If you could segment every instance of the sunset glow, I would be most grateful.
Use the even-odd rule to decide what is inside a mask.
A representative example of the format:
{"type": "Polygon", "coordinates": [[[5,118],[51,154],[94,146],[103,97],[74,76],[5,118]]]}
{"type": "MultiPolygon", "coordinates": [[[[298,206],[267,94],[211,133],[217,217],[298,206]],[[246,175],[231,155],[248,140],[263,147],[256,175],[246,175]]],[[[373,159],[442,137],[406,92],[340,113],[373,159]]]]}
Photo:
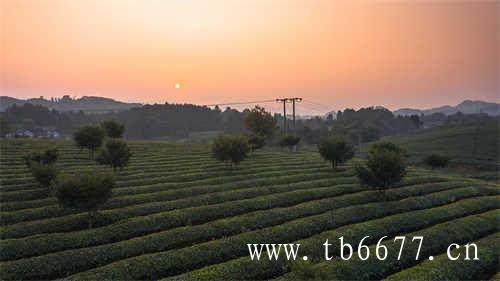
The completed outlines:
{"type": "Polygon", "coordinates": [[[181,0],[176,1],[140,0],[73,1],[69,0],[1,0],[1,94],[17,97],[98,95],[128,101],[155,102],[185,102],[201,104],[267,99],[285,96],[301,96],[334,109],[375,105],[384,105],[391,109],[405,106],[422,107],[457,103],[465,99],[498,100],[499,1],[321,1],[277,0],[273,1],[181,0]],[[189,95],[181,94],[179,76],[183,80],[182,88],[189,95]]]}

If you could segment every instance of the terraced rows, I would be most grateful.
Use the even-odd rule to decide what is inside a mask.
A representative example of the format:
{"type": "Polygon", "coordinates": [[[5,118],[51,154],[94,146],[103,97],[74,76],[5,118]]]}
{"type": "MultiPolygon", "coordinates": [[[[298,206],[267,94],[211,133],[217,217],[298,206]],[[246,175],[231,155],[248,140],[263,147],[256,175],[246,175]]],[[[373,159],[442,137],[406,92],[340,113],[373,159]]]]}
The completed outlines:
{"type": "MultiPolygon", "coordinates": [[[[322,254],[321,245],[325,239],[344,236],[354,243],[366,234],[371,236],[369,243],[375,243],[380,237],[424,232],[434,242],[424,253],[436,255],[438,264],[447,264],[441,257],[443,244],[452,238],[458,241],[477,241],[492,250],[498,244],[498,223],[491,223],[498,217],[499,185],[412,168],[402,183],[388,191],[386,195],[361,187],[349,171],[333,173],[317,154],[312,152],[290,153],[272,149],[254,153],[235,170],[212,160],[206,146],[149,142],[131,142],[134,155],[130,166],[116,174],[117,183],[112,200],[100,211],[95,228],[87,230],[85,214],[61,210],[53,198],[43,198],[41,189],[33,182],[20,157],[26,153],[50,145],[42,141],[25,141],[21,143],[3,140],[0,152],[0,204],[0,271],[3,279],[30,280],[65,278],[86,280],[113,279],[129,280],[136,279],[245,279],[249,280],[292,277],[289,263],[283,260],[252,262],[248,256],[246,243],[301,243],[308,256],[317,257],[322,254]],[[450,229],[450,238],[442,238],[443,229],[450,229]],[[458,229],[471,229],[468,235],[459,233],[458,229]]],[[[427,270],[428,262],[417,263],[408,259],[398,264],[370,264],[368,268],[354,260],[348,263],[317,263],[317,268],[329,275],[345,272],[339,279],[386,278],[412,277],[413,272],[427,270]],[[351,274],[367,274],[354,278],[351,274]]],[[[59,165],[63,171],[80,171],[96,165],[87,159],[87,153],[73,147],[70,142],[56,142],[62,155],[59,165]]],[[[478,264],[485,270],[491,270],[495,257],[478,264]]],[[[471,279],[481,271],[471,269],[465,273],[456,273],[471,279]]],[[[338,248],[332,251],[338,255],[338,248]]]]}

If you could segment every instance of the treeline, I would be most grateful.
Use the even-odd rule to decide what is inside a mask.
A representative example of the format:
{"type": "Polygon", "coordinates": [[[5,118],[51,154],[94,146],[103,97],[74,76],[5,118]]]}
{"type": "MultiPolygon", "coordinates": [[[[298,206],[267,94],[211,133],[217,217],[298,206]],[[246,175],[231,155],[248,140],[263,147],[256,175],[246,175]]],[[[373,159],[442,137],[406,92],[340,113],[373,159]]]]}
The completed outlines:
{"type": "MultiPolygon", "coordinates": [[[[2,120],[2,136],[17,129],[34,131],[49,127],[64,136],[70,136],[76,128],[89,123],[96,124],[106,120],[115,120],[124,124],[127,129],[124,137],[131,139],[187,139],[192,133],[207,132],[214,132],[213,137],[219,133],[232,134],[240,134],[246,132],[244,121],[250,110],[246,109],[242,111],[229,108],[222,110],[217,107],[213,108],[188,104],[163,104],[147,105],[118,112],[102,114],[86,114],[82,112],[61,112],[37,105],[25,104],[21,106],[14,105],[1,114],[2,120]]],[[[422,119],[417,115],[406,117],[393,115],[388,109],[370,107],[358,110],[348,109],[337,112],[337,120],[330,116],[326,118],[314,118],[296,121],[296,133],[305,143],[316,144],[323,138],[329,136],[344,136],[354,143],[375,141],[382,136],[399,134],[412,132],[422,126],[422,119]]],[[[283,116],[275,113],[274,117],[281,130],[283,125],[283,116]]],[[[270,142],[277,145],[282,136],[276,133],[276,138],[270,142]]],[[[292,122],[288,122],[288,133],[293,132],[292,122]]],[[[457,120],[457,116],[446,116],[447,120],[457,120]]],[[[460,118],[472,118],[461,114],[460,118]]]]}

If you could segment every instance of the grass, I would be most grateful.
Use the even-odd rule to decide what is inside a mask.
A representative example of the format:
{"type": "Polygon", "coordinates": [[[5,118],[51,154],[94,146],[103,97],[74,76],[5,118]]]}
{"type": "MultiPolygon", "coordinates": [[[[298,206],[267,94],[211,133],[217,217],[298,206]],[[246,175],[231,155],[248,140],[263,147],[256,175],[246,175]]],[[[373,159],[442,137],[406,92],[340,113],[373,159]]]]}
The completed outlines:
{"type": "Polygon", "coordinates": [[[476,124],[471,124],[460,126],[444,126],[421,130],[411,134],[384,138],[403,146],[409,153],[411,162],[415,164],[421,164],[424,157],[433,153],[443,154],[450,157],[450,164],[444,169],[446,172],[464,175],[480,179],[494,181],[498,182],[500,173],[500,158],[499,145],[500,141],[499,122],[499,120],[476,124]]]}
{"type": "MultiPolygon", "coordinates": [[[[446,240],[439,234],[458,227],[473,234],[465,236],[452,232],[457,241],[476,241],[490,250],[497,246],[497,226],[490,221],[498,214],[500,185],[443,171],[432,171],[419,167],[411,167],[408,175],[403,182],[389,190],[386,198],[376,191],[365,190],[348,169],[334,173],[314,150],[292,152],[268,149],[254,153],[237,168],[232,169],[211,159],[209,148],[204,145],[157,142],[131,142],[133,157],[130,166],[116,173],[117,185],[112,199],[102,208],[93,229],[86,229],[85,214],[60,209],[54,198],[45,198],[23,163],[22,156],[29,152],[51,146],[57,147],[62,155],[57,165],[65,172],[78,172],[94,167],[95,163],[87,158],[88,154],[66,141],[26,140],[0,140],[0,277],[4,280],[32,280],[66,278],[75,279],[205,279],[248,280],[293,277],[290,263],[285,261],[255,263],[249,260],[246,243],[285,243],[294,241],[301,244],[314,261],[311,265],[329,276],[344,272],[339,278],[347,277],[370,278],[398,278],[397,273],[412,280],[413,272],[427,271],[427,263],[404,262],[404,266],[388,263],[363,266],[354,261],[344,265],[318,263],[320,240],[343,235],[354,241],[369,233],[373,236],[368,243],[374,243],[383,235],[398,235],[411,232],[428,234],[434,245],[427,252],[437,253],[436,260],[451,270],[446,277],[464,276],[473,279],[486,271],[492,276],[497,270],[490,265],[496,261],[493,257],[474,267],[447,266],[441,257],[446,240]]],[[[480,139],[483,146],[474,157],[475,161],[496,161],[482,151],[489,141],[480,139]]],[[[439,138],[440,132],[422,134],[419,138],[439,138]]],[[[418,148],[414,155],[424,153],[426,148],[418,148]]],[[[402,145],[414,145],[400,137],[402,145]]],[[[429,268],[436,273],[443,267],[429,268]]]]}

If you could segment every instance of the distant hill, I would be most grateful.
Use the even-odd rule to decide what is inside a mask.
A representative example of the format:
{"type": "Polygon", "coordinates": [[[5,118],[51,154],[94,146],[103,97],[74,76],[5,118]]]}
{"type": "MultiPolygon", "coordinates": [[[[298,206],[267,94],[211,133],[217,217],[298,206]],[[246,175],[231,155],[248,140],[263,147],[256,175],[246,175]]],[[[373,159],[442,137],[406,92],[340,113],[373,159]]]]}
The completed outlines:
{"type": "Polygon", "coordinates": [[[0,112],[4,112],[6,109],[14,104],[21,105],[27,103],[44,106],[50,109],[54,109],[58,111],[83,111],[87,113],[102,113],[126,110],[135,107],[142,106],[140,103],[127,103],[118,101],[108,98],[92,96],[84,96],[80,98],[74,99],[69,96],[64,96],[61,98],[46,99],[42,97],[24,100],[6,96],[0,96],[0,112]]]}
{"type": "Polygon", "coordinates": [[[500,114],[500,104],[488,102],[480,101],[465,100],[461,103],[455,106],[451,106],[447,105],[439,107],[428,109],[422,110],[409,108],[405,108],[397,110],[393,112],[396,115],[408,116],[409,115],[422,115],[420,114],[429,115],[435,113],[443,113],[447,115],[451,115],[456,113],[461,112],[465,114],[474,114],[483,113],[487,114],[491,116],[495,116],[500,114]]]}

